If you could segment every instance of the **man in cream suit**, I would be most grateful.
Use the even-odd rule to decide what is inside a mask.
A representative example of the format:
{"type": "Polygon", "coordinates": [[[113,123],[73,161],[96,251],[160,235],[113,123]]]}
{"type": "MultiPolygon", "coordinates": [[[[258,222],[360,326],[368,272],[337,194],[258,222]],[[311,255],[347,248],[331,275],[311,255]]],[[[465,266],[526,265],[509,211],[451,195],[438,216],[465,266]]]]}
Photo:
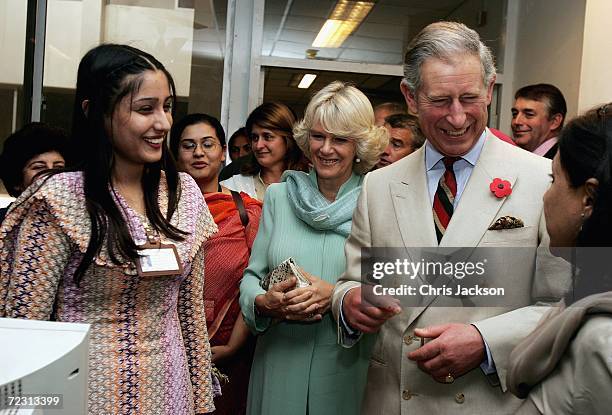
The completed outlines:
{"type": "Polygon", "coordinates": [[[338,321],[340,343],[347,348],[359,340],[361,333],[380,331],[371,358],[362,414],[512,414],[521,402],[506,391],[505,376],[508,356],[513,347],[534,328],[546,307],[529,306],[539,301],[553,302],[564,293],[570,271],[548,252],[541,197],[549,185],[550,162],[496,139],[487,129],[487,106],[490,102],[496,74],[491,53],[481,42],[476,32],[459,23],[439,22],[428,26],[412,41],[405,56],[405,75],[401,88],[411,111],[417,114],[427,142],[425,146],[394,164],[370,173],[365,179],[346,246],[347,268],[334,290],[332,309],[338,321]],[[487,282],[491,287],[505,287],[513,293],[512,306],[486,307],[442,307],[446,300],[435,297],[423,298],[419,306],[401,308],[395,302],[382,306],[361,295],[361,248],[378,247],[438,247],[498,247],[488,255],[487,282]],[[499,188],[510,192],[493,192],[490,186],[496,177],[508,181],[499,188]],[[511,216],[516,224],[492,230],[505,216],[511,216]],[[449,216],[445,220],[437,205],[445,205],[449,216]],[[532,247],[517,251],[508,247],[532,247]]]}

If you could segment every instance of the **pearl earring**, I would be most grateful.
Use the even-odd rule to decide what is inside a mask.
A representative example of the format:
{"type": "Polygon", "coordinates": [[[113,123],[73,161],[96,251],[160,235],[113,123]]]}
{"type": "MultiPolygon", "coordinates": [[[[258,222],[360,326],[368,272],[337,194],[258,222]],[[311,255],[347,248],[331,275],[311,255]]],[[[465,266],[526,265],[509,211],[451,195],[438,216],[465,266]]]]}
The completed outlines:
{"type": "Polygon", "coordinates": [[[358,158],[355,158],[355,162],[358,163],[362,162],[361,161],[360,158],[356,157],[358,158]]]}

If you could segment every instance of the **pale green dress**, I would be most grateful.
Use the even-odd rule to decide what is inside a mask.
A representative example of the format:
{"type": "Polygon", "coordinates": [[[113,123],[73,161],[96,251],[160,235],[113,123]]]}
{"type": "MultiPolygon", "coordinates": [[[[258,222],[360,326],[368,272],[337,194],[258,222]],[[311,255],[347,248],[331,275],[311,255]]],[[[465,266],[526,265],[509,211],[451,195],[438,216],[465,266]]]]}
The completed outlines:
{"type": "MultiPolygon", "coordinates": [[[[247,414],[256,415],[295,415],[358,414],[367,373],[369,353],[373,339],[366,337],[352,348],[346,349],[337,344],[337,326],[331,312],[327,312],[320,322],[313,323],[281,322],[271,323],[271,319],[254,316],[254,301],[256,296],[265,293],[259,283],[269,270],[290,256],[306,271],[333,284],[345,269],[344,245],[346,236],[330,230],[324,231],[316,230],[297,217],[289,200],[287,182],[269,186],[266,194],[259,230],[253,246],[249,265],[245,272],[241,285],[240,304],[247,324],[255,333],[259,334],[250,379],[247,414]]],[[[361,186],[362,177],[354,174],[339,190],[337,200],[350,191],[361,186]]],[[[312,171],[309,178],[311,188],[303,191],[316,190],[316,176],[312,171]]]]}

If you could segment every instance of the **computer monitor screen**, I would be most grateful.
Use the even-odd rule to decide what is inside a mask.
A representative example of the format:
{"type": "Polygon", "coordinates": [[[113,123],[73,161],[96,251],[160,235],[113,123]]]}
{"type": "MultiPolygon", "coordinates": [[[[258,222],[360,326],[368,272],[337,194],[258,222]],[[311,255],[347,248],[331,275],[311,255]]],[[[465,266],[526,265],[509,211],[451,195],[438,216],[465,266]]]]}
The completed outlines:
{"type": "Polygon", "coordinates": [[[17,413],[22,414],[87,414],[87,396],[89,325],[83,324],[0,318],[0,415],[17,413]]]}

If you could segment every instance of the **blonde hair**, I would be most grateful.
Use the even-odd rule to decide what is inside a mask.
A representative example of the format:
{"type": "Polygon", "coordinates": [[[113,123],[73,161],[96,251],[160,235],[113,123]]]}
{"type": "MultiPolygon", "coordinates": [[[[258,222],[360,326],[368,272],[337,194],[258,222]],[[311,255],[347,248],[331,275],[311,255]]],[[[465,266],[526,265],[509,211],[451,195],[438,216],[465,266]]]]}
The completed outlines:
{"type": "Polygon", "coordinates": [[[360,159],[360,162],[353,161],[353,171],[358,174],[365,174],[374,167],[388,143],[389,139],[387,130],[383,127],[377,127],[374,123],[374,112],[371,104],[367,97],[359,90],[353,86],[339,81],[335,81],[325,87],[312,97],[308,105],[303,119],[298,122],[294,128],[294,137],[298,145],[306,156],[311,160],[309,141],[310,131],[313,126],[318,123],[330,134],[353,139],[356,147],[356,158],[360,159]]]}

